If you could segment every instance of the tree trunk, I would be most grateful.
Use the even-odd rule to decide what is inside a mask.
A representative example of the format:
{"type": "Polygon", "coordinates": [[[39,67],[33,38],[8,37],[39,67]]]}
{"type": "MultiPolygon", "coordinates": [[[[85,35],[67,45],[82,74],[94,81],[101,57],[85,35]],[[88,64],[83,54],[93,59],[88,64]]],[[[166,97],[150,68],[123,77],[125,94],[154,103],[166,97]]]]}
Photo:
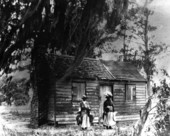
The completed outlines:
{"type": "Polygon", "coordinates": [[[150,89],[151,75],[150,60],[151,62],[150,57],[149,49],[148,36],[148,28],[149,14],[150,14],[148,9],[146,7],[145,10],[145,17],[146,17],[144,25],[144,39],[145,53],[145,64],[146,62],[145,66],[145,70],[147,77],[147,94],[146,92],[147,98],[151,96],[150,89]]]}
{"type": "Polygon", "coordinates": [[[35,59],[34,50],[33,48],[32,59],[32,63],[31,61],[32,66],[32,70],[30,74],[30,78],[32,85],[33,90],[33,94],[32,98],[33,96],[31,103],[31,112],[30,127],[35,128],[37,128],[39,126],[38,115],[39,117],[38,112],[39,112],[38,108],[39,106],[38,99],[39,101],[38,97],[37,82],[36,74],[35,65],[35,59]]]}
{"type": "Polygon", "coordinates": [[[30,122],[30,127],[33,128],[37,128],[39,125],[38,115],[39,116],[38,114],[39,110],[38,109],[39,105],[38,100],[38,93],[37,88],[34,87],[33,90],[33,97],[31,103],[31,108],[30,115],[31,113],[30,122]]]}
{"type": "Polygon", "coordinates": [[[48,111],[49,93],[50,93],[48,87],[49,89],[49,68],[45,55],[46,46],[41,43],[35,43],[35,46],[33,50],[32,57],[32,61],[33,71],[31,74],[31,80],[33,88],[33,98],[31,104],[31,120],[30,125],[35,128],[45,123],[47,123],[48,111]]]}
{"type": "Polygon", "coordinates": [[[148,108],[149,110],[151,103],[151,98],[149,98],[145,105],[140,111],[140,118],[136,123],[135,127],[134,128],[134,132],[133,130],[132,136],[140,136],[146,121],[149,114],[148,110],[149,112],[148,108]]]}
{"type": "Polygon", "coordinates": [[[151,92],[151,82],[150,77],[148,77],[147,84],[147,98],[148,98],[152,95],[151,92]]]}

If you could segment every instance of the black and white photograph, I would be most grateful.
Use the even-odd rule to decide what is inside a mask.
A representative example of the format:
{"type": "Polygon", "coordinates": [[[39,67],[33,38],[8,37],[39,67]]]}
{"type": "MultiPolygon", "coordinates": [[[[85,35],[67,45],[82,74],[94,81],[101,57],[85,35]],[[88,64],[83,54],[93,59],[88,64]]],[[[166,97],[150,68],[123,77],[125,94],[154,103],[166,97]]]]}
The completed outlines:
{"type": "Polygon", "coordinates": [[[170,22],[170,0],[0,0],[0,136],[170,136],[170,22]]]}

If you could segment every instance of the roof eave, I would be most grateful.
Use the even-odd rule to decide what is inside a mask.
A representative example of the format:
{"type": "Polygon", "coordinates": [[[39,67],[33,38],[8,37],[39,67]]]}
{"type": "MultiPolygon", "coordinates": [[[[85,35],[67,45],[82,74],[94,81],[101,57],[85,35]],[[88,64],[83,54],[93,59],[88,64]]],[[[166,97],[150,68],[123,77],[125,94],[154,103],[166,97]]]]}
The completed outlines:
{"type": "Polygon", "coordinates": [[[107,72],[114,78],[112,79],[116,79],[116,78],[106,66],[102,63],[107,72]]]}

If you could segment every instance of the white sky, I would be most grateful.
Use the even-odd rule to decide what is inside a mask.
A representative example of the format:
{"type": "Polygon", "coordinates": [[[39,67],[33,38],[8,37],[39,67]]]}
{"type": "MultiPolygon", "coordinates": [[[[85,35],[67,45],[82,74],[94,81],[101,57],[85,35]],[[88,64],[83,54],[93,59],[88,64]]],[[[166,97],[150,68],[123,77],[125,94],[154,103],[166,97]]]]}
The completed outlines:
{"type": "Polygon", "coordinates": [[[165,14],[170,14],[170,9],[169,11],[170,5],[170,0],[155,0],[151,3],[151,7],[156,9],[159,10],[160,8],[160,12],[164,13],[165,14]]]}
{"type": "MultiPolygon", "coordinates": [[[[151,19],[151,23],[152,23],[157,26],[158,26],[158,28],[156,32],[155,31],[156,40],[165,43],[170,46],[170,22],[169,24],[170,20],[170,0],[154,0],[152,4],[150,5],[151,9],[153,9],[155,12],[151,19]]],[[[170,54],[169,54],[162,60],[158,61],[159,64],[164,66],[167,67],[168,72],[170,73],[170,54]]]]}
{"type": "MultiPolygon", "coordinates": [[[[157,26],[158,28],[155,32],[156,40],[165,43],[170,47],[170,0],[155,0],[151,3],[150,8],[155,12],[151,19],[151,23],[157,26]]],[[[169,74],[170,74],[170,54],[165,54],[163,58],[158,59],[157,62],[158,67],[162,67],[166,68],[169,74]]]]}

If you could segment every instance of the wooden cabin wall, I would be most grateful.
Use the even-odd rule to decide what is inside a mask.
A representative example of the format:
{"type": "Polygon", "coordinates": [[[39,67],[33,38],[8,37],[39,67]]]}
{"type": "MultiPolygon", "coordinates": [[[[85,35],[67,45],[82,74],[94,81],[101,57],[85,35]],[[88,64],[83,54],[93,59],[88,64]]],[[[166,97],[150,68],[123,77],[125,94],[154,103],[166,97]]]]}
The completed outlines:
{"type": "Polygon", "coordinates": [[[71,89],[72,89],[71,82],[61,82],[63,83],[59,83],[57,84],[55,83],[51,84],[50,90],[51,92],[49,103],[49,113],[48,118],[52,119],[53,118],[54,120],[54,110],[55,108],[56,115],[60,115],[69,114],[72,112],[72,101],[71,96],[72,98],[71,89]],[[54,109],[54,101],[56,106],[54,109]]]}
{"type": "Polygon", "coordinates": [[[114,84],[113,99],[115,108],[115,112],[116,110],[118,113],[122,112],[121,113],[126,111],[126,109],[125,102],[126,104],[125,99],[125,83],[121,83],[117,82],[118,83],[114,83],[114,84]]]}
{"type": "Polygon", "coordinates": [[[117,82],[115,83],[114,84],[113,98],[115,107],[115,111],[118,111],[119,114],[124,114],[139,113],[140,108],[145,105],[146,99],[146,84],[144,83],[129,83],[131,84],[135,84],[136,86],[136,98],[132,101],[126,101],[125,96],[125,84],[128,84],[124,82],[117,82]]]}
{"type": "MultiPolygon", "coordinates": [[[[91,109],[91,113],[94,117],[98,117],[99,115],[99,83],[96,81],[83,81],[81,82],[85,82],[85,93],[88,99],[86,100],[89,102],[91,109]]],[[[76,115],[78,114],[76,114],[79,109],[80,101],[72,101],[72,114],[76,115]]],[[[75,82],[77,82],[76,80],[75,82]]],[[[80,82],[79,80],[78,82],[80,82]]]]}
{"type": "Polygon", "coordinates": [[[86,94],[88,98],[88,102],[89,102],[91,109],[91,113],[95,116],[93,117],[98,117],[99,115],[99,87],[100,87],[98,82],[92,81],[94,82],[86,82],[86,94]]]}
{"type": "Polygon", "coordinates": [[[147,100],[146,95],[146,88],[147,90],[146,85],[145,83],[141,84],[143,83],[138,83],[136,86],[136,106],[138,109],[142,107],[143,105],[144,107],[144,103],[145,104],[147,100]]]}
{"type": "MultiPolygon", "coordinates": [[[[71,81],[69,82],[65,82],[59,84],[53,83],[52,84],[50,88],[51,94],[50,92],[49,110],[48,119],[50,120],[54,120],[54,101],[56,104],[56,108],[55,106],[56,112],[56,119],[61,121],[70,120],[75,121],[75,118],[79,109],[79,105],[80,101],[73,101],[72,98],[72,83],[71,81]],[[54,98],[54,92],[55,94],[55,101],[54,98]]],[[[123,114],[138,113],[140,108],[145,104],[146,98],[146,84],[144,83],[134,83],[132,84],[136,84],[136,99],[132,101],[128,101],[128,103],[125,99],[125,82],[117,82],[113,84],[113,99],[115,107],[115,111],[118,111],[119,114],[123,114]]],[[[100,89],[100,83],[97,81],[83,81],[81,82],[85,82],[85,92],[88,98],[88,102],[90,103],[92,116],[93,115],[96,119],[99,117],[99,106],[100,101],[99,97],[100,89]]]]}
{"type": "MultiPolygon", "coordinates": [[[[63,83],[65,82],[59,84],[53,83],[52,84],[50,88],[51,93],[49,103],[49,110],[48,119],[50,120],[54,120],[54,100],[56,104],[55,110],[56,108],[56,114],[57,120],[67,120],[72,118],[72,120],[75,120],[75,116],[76,116],[79,109],[79,107],[80,101],[73,101],[72,98],[72,81],[63,83]],[[54,96],[55,93],[55,97],[54,96]],[[53,99],[55,98],[55,100],[53,99]]],[[[97,82],[93,81],[88,81],[86,82],[84,81],[86,85],[85,86],[85,92],[88,98],[88,102],[90,103],[91,108],[91,112],[95,117],[98,116],[99,112],[99,85],[97,82]]]]}

